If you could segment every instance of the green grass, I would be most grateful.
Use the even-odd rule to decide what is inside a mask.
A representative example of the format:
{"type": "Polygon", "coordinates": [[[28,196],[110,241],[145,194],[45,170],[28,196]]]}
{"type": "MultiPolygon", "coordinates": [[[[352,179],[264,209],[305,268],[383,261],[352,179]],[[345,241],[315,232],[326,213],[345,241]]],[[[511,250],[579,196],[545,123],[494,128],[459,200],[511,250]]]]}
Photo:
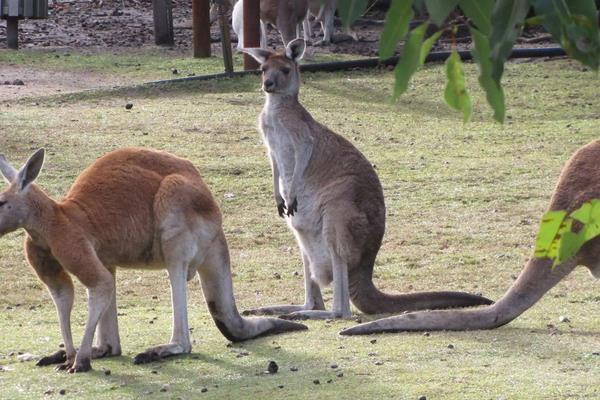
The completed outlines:
{"type": "MultiPolygon", "coordinates": [[[[224,72],[223,59],[214,55],[210,58],[194,59],[187,51],[165,48],[143,48],[108,52],[101,50],[51,49],[47,50],[33,49],[26,49],[18,52],[0,50],[0,65],[17,65],[30,68],[54,71],[64,71],[79,74],[83,73],[96,75],[112,81],[116,80],[122,84],[128,83],[136,83],[197,75],[213,74],[224,72]],[[177,75],[173,75],[173,69],[177,69],[177,75]]],[[[359,57],[346,54],[319,54],[307,58],[304,62],[326,62],[336,60],[343,60],[354,59],[359,57]]],[[[243,69],[243,58],[241,54],[234,54],[234,69],[238,71],[243,69]]]]}
{"type": "MultiPolygon", "coordinates": [[[[0,238],[0,366],[0,398],[54,398],[64,388],[68,398],[119,399],[266,398],[379,398],[414,399],[423,394],[429,399],[600,399],[600,355],[600,326],[597,284],[583,268],[576,271],[516,321],[494,331],[386,334],[369,337],[339,337],[337,332],[354,321],[308,322],[309,332],[269,337],[230,346],[211,321],[197,281],[191,282],[189,306],[194,345],[193,354],[143,366],[131,365],[132,356],[152,345],[167,341],[170,334],[170,305],[166,275],[160,271],[119,271],[118,291],[123,357],[94,361],[92,373],[70,375],[16,361],[17,351],[46,355],[61,342],[54,307],[46,291],[26,263],[22,251],[23,231],[0,238]],[[278,375],[263,374],[270,359],[281,366],[278,375]],[[570,323],[559,323],[560,315],[569,316],[570,323]],[[237,357],[242,348],[249,356],[237,357]]],[[[384,188],[388,213],[387,230],[375,270],[376,285],[390,292],[453,289],[481,292],[494,300],[504,293],[531,254],[538,223],[565,161],[576,148],[598,137],[600,129],[600,102],[597,76],[566,60],[507,64],[505,83],[509,118],[504,126],[494,123],[481,91],[475,86],[477,69],[469,64],[466,69],[475,101],[474,120],[467,125],[442,102],[444,71],[441,65],[429,66],[417,74],[407,94],[396,103],[391,102],[392,73],[376,70],[304,75],[301,100],[317,119],[350,139],[375,164],[384,188]]],[[[47,160],[39,184],[55,197],[63,195],[79,172],[99,155],[122,146],[149,146],[168,150],[195,162],[221,205],[231,253],[236,298],[240,309],[269,304],[303,301],[301,262],[293,236],[277,216],[271,192],[269,165],[255,126],[263,101],[256,76],[239,79],[135,89],[91,92],[0,103],[0,151],[18,165],[38,146],[48,148],[47,160]],[[135,103],[131,112],[123,108],[126,99],[135,103]]],[[[85,293],[79,284],[73,326],[76,341],[80,340],[85,319],[85,293]]],[[[324,293],[330,304],[331,290],[324,293]]]]}

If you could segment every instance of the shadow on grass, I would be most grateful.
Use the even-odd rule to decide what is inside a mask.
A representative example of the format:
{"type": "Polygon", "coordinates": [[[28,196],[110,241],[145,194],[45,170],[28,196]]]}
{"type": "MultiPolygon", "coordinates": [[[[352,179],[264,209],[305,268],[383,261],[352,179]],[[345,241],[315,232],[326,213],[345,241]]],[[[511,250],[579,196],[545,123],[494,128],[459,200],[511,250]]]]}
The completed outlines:
{"type": "MultiPolygon", "coordinates": [[[[151,98],[159,98],[164,97],[175,98],[196,95],[220,93],[224,94],[257,92],[257,96],[262,95],[259,91],[259,79],[255,76],[225,78],[206,81],[179,81],[156,84],[149,83],[137,85],[85,90],[79,92],[42,96],[25,97],[18,99],[15,103],[28,105],[32,102],[38,102],[44,104],[50,103],[69,104],[86,101],[109,99],[122,97],[128,99],[151,98]]],[[[0,100],[0,104],[5,103],[0,100]]]]}
{"type": "Polygon", "coordinates": [[[405,113],[430,117],[434,111],[437,118],[459,120],[460,116],[448,107],[441,101],[430,101],[419,96],[410,97],[406,95],[395,101],[392,97],[389,90],[359,82],[353,82],[352,85],[340,85],[340,80],[338,76],[338,79],[314,79],[305,85],[316,91],[322,92],[327,95],[349,100],[355,103],[386,105],[390,107],[396,107],[400,109],[405,113]]]}
{"type": "MultiPolygon", "coordinates": [[[[165,396],[178,396],[183,395],[187,398],[194,398],[207,391],[214,396],[225,398],[239,392],[236,398],[245,398],[244,389],[250,389],[255,392],[277,390],[278,385],[282,390],[285,383],[286,388],[305,384],[312,385],[315,378],[324,378],[324,372],[307,369],[297,372],[290,370],[290,366],[305,365],[328,365],[329,360],[302,352],[291,352],[278,347],[274,348],[272,342],[278,335],[233,344],[215,357],[199,351],[186,355],[169,357],[157,362],[134,366],[132,358],[125,356],[95,360],[93,364],[95,369],[86,374],[77,375],[92,385],[110,385],[114,398],[139,398],[143,395],[150,395],[166,391],[165,396]],[[279,366],[279,372],[275,374],[268,374],[267,369],[268,362],[262,359],[275,360],[279,366]],[[112,374],[106,375],[105,370],[110,370],[112,374]],[[248,352],[241,357],[242,351],[248,352]]],[[[336,371],[328,371],[332,376],[336,371]]],[[[89,392],[85,395],[93,395],[89,392]]]]}

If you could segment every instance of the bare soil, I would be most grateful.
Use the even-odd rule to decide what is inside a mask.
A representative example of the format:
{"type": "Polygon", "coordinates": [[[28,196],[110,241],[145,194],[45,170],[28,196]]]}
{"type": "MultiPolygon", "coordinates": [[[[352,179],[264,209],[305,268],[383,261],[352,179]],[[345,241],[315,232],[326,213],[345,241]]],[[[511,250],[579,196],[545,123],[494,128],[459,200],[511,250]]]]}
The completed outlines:
{"type": "MultiPolygon", "coordinates": [[[[36,47],[111,48],[135,48],[154,45],[152,11],[151,0],[68,0],[54,1],[50,0],[48,19],[20,21],[20,30],[19,39],[21,47],[26,48],[36,47]]],[[[336,43],[323,49],[325,52],[358,54],[375,57],[377,49],[377,41],[382,29],[385,12],[381,10],[371,10],[365,17],[355,24],[355,29],[359,32],[360,42],[354,42],[339,31],[335,38],[336,43]]],[[[189,49],[192,43],[191,16],[191,0],[173,0],[173,13],[175,40],[175,47],[179,49],[189,49]]],[[[216,22],[212,27],[211,34],[214,43],[213,50],[217,55],[221,53],[219,41],[220,35],[216,22]]],[[[0,26],[0,47],[6,46],[6,21],[1,21],[0,26]]],[[[279,39],[275,31],[271,30],[269,37],[269,45],[280,46],[279,39]]],[[[232,40],[238,40],[232,31],[232,40]]]]}
{"type": "Polygon", "coordinates": [[[48,70],[20,65],[2,65],[0,72],[0,99],[5,100],[26,97],[33,97],[50,95],[64,93],[76,92],[87,89],[108,87],[127,83],[124,79],[118,76],[112,76],[108,77],[105,75],[87,71],[76,73],[69,71],[48,70]],[[19,86],[12,83],[20,79],[24,84],[19,86]]]}

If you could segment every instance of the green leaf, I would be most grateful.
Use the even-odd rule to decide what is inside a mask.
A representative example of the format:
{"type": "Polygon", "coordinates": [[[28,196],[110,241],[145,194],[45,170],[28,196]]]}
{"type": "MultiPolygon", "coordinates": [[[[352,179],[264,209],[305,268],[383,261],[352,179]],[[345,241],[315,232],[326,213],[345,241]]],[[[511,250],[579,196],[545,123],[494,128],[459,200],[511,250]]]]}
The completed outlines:
{"type": "Polygon", "coordinates": [[[394,98],[398,98],[403,93],[407,90],[410,78],[417,70],[420,64],[420,56],[423,42],[423,38],[428,25],[426,21],[411,31],[405,45],[400,59],[395,69],[395,77],[394,98]]]}
{"type": "Polygon", "coordinates": [[[545,18],[542,16],[535,15],[525,20],[525,25],[528,26],[538,26],[543,25],[544,21],[545,18]]]}
{"type": "Polygon", "coordinates": [[[445,100],[449,106],[457,110],[462,111],[463,115],[463,121],[467,123],[471,116],[472,110],[471,100],[466,90],[464,72],[462,62],[456,49],[453,49],[450,56],[446,61],[447,83],[444,95],[445,100]]]}
{"type": "Polygon", "coordinates": [[[596,4],[594,0],[568,0],[567,4],[571,13],[574,15],[580,15],[584,16],[587,20],[594,21],[596,20],[597,16],[596,4]]]}
{"type": "Polygon", "coordinates": [[[482,33],[487,36],[490,34],[491,28],[491,17],[494,4],[494,0],[459,0],[459,6],[464,13],[478,29],[482,33]]]}
{"type": "Polygon", "coordinates": [[[348,27],[353,22],[364,12],[368,4],[368,0],[337,0],[337,6],[338,14],[341,20],[344,27],[348,27]]]}
{"type": "Polygon", "coordinates": [[[480,86],[484,89],[488,103],[492,108],[494,112],[494,117],[498,122],[503,123],[505,115],[505,103],[503,89],[492,77],[492,63],[490,59],[490,47],[488,38],[475,28],[470,29],[474,44],[472,51],[473,57],[478,64],[480,71],[479,79],[480,86]]]}
{"type": "Polygon", "coordinates": [[[557,264],[557,260],[562,260],[560,256],[560,251],[561,243],[563,235],[567,232],[571,232],[573,220],[568,215],[561,224],[554,240],[551,244],[549,251],[548,256],[555,261],[554,266],[558,265],[557,264]]]}
{"type": "Polygon", "coordinates": [[[553,267],[562,264],[577,254],[584,244],[600,235],[600,200],[594,199],[589,202],[584,203],[580,208],[567,215],[565,211],[551,211],[544,214],[536,240],[535,257],[547,257],[553,259],[553,267]],[[573,232],[573,221],[579,221],[578,232],[573,232]]]}
{"type": "Polygon", "coordinates": [[[379,50],[379,55],[381,59],[386,59],[392,57],[398,43],[406,34],[409,28],[409,23],[412,19],[414,15],[412,8],[412,0],[393,0],[386,16],[384,28],[380,39],[379,50]]]}
{"type": "Polygon", "coordinates": [[[434,23],[438,26],[442,26],[450,12],[455,9],[455,8],[459,0],[425,0],[426,7],[434,23]]]}
{"type": "Polygon", "coordinates": [[[550,250],[553,243],[566,216],[566,211],[548,211],[543,215],[536,240],[535,252],[535,256],[539,258],[547,257],[551,257],[550,250]]]}
{"type": "Polygon", "coordinates": [[[600,32],[596,18],[596,9],[594,0],[571,0],[567,1],[561,0],[534,0],[535,12],[544,17],[543,27],[561,44],[569,56],[598,71],[600,64],[600,32]]]}
{"type": "Polygon", "coordinates": [[[434,44],[439,38],[443,32],[442,30],[436,32],[424,41],[422,45],[419,60],[420,65],[424,64],[429,53],[434,44]]]}
{"type": "Polygon", "coordinates": [[[555,260],[553,267],[561,264],[573,257],[579,250],[585,242],[583,235],[581,233],[575,233],[568,231],[561,236],[559,250],[558,255],[555,260]]]}
{"type": "Polygon", "coordinates": [[[530,7],[530,0],[497,0],[492,15],[492,25],[490,37],[490,43],[492,66],[492,77],[499,85],[503,73],[505,60],[507,60],[512,50],[514,43],[521,32],[524,20],[530,7]]]}
{"type": "Polygon", "coordinates": [[[572,217],[585,224],[582,229],[583,236],[585,241],[588,241],[600,235],[600,200],[596,199],[584,204],[581,208],[572,213],[572,217]]]}
{"type": "Polygon", "coordinates": [[[591,212],[593,208],[592,204],[590,203],[584,203],[580,208],[572,212],[571,215],[572,218],[577,220],[584,224],[586,224],[590,222],[591,218],[591,212]]]}
{"type": "Polygon", "coordinates": [[[418,14],[423,14],[426,12],[425,1],[426,0],[413,0],[413,7],[414,11],[418,14]]]}

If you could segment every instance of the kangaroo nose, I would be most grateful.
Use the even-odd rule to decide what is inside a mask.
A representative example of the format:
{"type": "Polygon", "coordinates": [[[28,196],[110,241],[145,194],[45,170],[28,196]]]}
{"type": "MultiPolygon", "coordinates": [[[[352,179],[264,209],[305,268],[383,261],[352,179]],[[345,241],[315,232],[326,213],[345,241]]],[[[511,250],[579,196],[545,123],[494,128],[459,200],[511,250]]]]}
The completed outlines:
{"type": "Polygon", "coordinates": [[[275,84],[273,80],[269,79],[268,79],[264,81],[264,87],[266,91],[271,91],[269,90],[273,89],[275,84]]]}

